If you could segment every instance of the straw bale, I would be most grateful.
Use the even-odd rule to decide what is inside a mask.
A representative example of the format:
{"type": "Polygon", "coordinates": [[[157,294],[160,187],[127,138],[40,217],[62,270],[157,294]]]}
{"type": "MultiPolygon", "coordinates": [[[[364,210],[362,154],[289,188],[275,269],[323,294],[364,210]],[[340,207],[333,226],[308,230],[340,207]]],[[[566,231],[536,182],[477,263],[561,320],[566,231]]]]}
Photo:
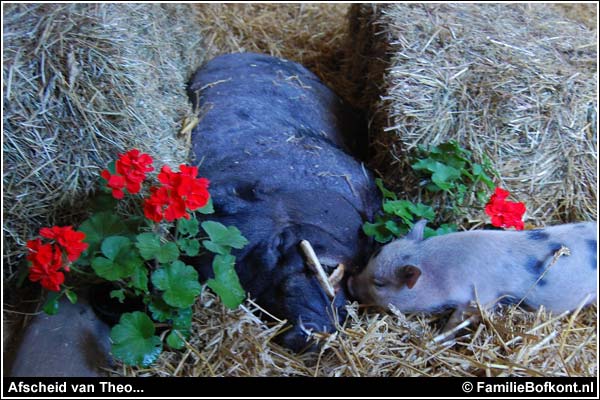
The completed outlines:
{"type": "Polygon", "coordinates": [[[135,147],[150,153],[161,163],[175,165],[187,159],[187,149],[184,142],[176,137],[183,118],[191,111],[185,88],[188,78],[204,58],[198,26],[189,23],[195,16],[194,8],[187,6],[163,4],[9,4],[3,7],[3,89],[4,99],[3,118],[4,126],[3,137],[4,171],[3,180],[4,216],[3,225],[5,277],[12,277],[23,254],[23,245],[41,226],[54,223],[73,223],[77,221],[83,199],[93,190],[99,172],[122,151],[135,147]]]}
{"type": "Polygon", "coordinates": [[[555,8],[557,12],[562,14],[566,18],[572,21],[583,24],[590,29],[597,29],[598,18],[597,5],[595,2],[581,3],[574,3],[550,3],[546,5],[551,8],[555,8]]]}
{"type": "MultiPolygon", "coordinates": [[[[371,105],[373,158],[370,165],[382,174],[388,184],[414,198],[421,198],[418,182],[408,166],[407,154],[418,145],[429,145],[455,139],[478,156],[488,156],[500,174],[497,184],[513,192],[515,198],[526,203],[528,210],[526,218],[536,225],[597,218],[597,89],[597,31],[568,20],[554,8],[539,4],[408,4],[370,5],[353,5],[353,39],[349,42],[360,44],[352,50],[359,66],[352,78],[361,82],[366,98],[362,103],[371,105]]],[[[471,221],[485,218],[480,207],[468,217],[471,221]]]]}

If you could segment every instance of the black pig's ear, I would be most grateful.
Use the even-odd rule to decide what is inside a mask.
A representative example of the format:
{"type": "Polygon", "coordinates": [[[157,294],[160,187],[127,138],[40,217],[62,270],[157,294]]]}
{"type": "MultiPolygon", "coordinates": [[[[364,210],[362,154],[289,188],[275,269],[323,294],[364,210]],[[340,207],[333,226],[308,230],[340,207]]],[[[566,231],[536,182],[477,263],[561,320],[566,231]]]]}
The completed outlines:
{"type": "Polygon", "coordinates": [[[427,220],[423,219],[421,219],[414,225],[412,229],[405,237],[407,239],[418,241],[422,241],[423,239],[424,230],[426,226],[427,222],[427,220]]]}
{"type": "Polygon", "coordinates": [[[396,277],[399,284],[404,284],[409,288],[407,289],[412,289],[418,280],[421,274],[421,270],[417,267],[412,265],[407,265],[397,268],[396,273],[396,277]]]}

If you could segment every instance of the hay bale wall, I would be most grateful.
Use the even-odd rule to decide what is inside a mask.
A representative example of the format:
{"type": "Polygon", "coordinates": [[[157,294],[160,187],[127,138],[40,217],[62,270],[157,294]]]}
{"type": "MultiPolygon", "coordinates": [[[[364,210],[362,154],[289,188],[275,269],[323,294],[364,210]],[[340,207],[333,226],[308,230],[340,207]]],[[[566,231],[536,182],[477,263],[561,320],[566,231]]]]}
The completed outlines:
{"type": "MultiPolygon", "coordinates": [[[[377,170],[398,190],[405,190],[408,197],[419,197],[417,182],[406,161],[407,153],[419,144],[428,145],[454,139],[476,154],[489,156],[502,177],[498,184],[514,193],[515,198],[526,203],[530,222],[540,225],[571,221],[596,219],[597,107],[597,33],[584,25],[567,20],[557,9],[538,4],[427,4],[396,4],[392,5],[353,5],[353,43],[363,44],[351,50],[360,66],[350,70],[353,78],[362,83],[366,97],[363,104],[371,104],[373,154],[372,167],[377,170]]],[[[469,215],[470,220],[485,218],[482,209],[480,214],[469,215]]]]}
{"type": "Polygon", "coordinates": [[[200,42],[199,26],[188,22],[195,17],[193,8],[181,5],[99,4],[10,4],[3,7],[4,29],[3,33],[4,153],[4,216],[3,225],[5,277],[13,277],[18,263],[23,257],[24,242],[36,234],[40,226],[56,223],[75,223],[81,210],[80,204],[94,188],[99,172],[122,151],[135,147],[152,154],[160,162],[175,165],[187,159],[187,149],[184,142],[176,138],[182,119],[191,111],[185,90],[185,85],[191,73],[202,62],[204,55],[200,42]]]}

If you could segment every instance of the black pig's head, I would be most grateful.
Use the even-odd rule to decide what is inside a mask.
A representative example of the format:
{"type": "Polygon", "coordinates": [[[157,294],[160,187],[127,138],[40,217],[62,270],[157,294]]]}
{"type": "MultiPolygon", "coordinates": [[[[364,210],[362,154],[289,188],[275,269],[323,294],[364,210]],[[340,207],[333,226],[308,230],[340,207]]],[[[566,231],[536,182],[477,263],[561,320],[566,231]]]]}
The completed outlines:
{"type": "MultiPolygon", "coordinates": [[[[322,332],[334,332],[337,326],[342,325],[346,315],[345,307],[346,297],[343,291],[338,291],[334,299],[329,299],[314,277],[305,273],[300,273],[288,277],[281,287],[287,294],[282,292],[279,298],[281,302],[279,305],[281,309],[277,314],[286,315],[294,325],[277,338],[284,346],[296,352],[317,349],[312,339],[312,334],[322,332]]],[[[275,303],[272,308],[276,309],[275,303]]],[[[278,300],[276,296],[274,303],[278,300]]]]}
{"type": "MultiPolygon", "coordinates": [[[[241,280],[247,282],[247,289],[252,297],[256,296],[256,302],[271,314],[281,319],[285,319],[292,325],[276,339],[286,347],[298,352],[308,349],[316,349],[311,344],[312,333],[327,332],[334,332],[339,324],[343,323],[346,313],[344,306],[346,302],[346,294],[341,290],[337,291],[334,299],[330,299],[318,282],[314,273],[308,268],[299,245],[300,241],[311,236],[309,231],[315,230],[300,226],[287,228],[265,246],[258,246],[253,254],[249,255],[239,269],[248,269],[240,272],[241,280]]],[[[330,257],[328,263],[334,263],[330,257]]],[[[321,250],[321,246],[317,245],[317,249],[321,250]]]]}
{"type": "MultiPolygon", "coordinates": [[[[300,245],[302,239],[310,242],[322,264],[326,267],[334,267],[341,263],[348,267],[359,264],[364,257],[362,251],[367,250],[363,239],[360,234],[361,217],[351,204],[334,194],[285,193],[275,192],[264,198],[259,195],[251,199],[252,208],[248,208],[243,202],[230,201],[224,204],[218,201],[219,197],[215,196],[215,210],[219,221],[226,225],[236,225],[250,242],[243,250],[232,253],[237,257],[236,269],[242,285],[251,298],[271,315],[288,321],[291,326],[276,339],[285,346],[295,351],[311,348],[311,333],[322,332],[333,332],[345,319],[346,294],[341,288],[331,300],[318,282],[314,273],[309,269],[300,245]],[[320,201],[320,195],[328,195],[328,202],[320,201]]],[[[243,194],[243,190],[237,189],[236,195],[243,194]]]]}

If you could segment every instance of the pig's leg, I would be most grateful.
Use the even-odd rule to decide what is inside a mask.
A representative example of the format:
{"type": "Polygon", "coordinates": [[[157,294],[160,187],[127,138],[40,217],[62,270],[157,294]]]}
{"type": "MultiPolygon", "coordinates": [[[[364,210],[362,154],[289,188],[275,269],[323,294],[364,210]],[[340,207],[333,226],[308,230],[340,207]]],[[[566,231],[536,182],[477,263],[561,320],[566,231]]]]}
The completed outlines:
{"type": "Polygon", "coordinates": [[[452,341],[456,336],[457,332],[471,324],[478,323],[480,320],[480,316],[477,312],[477,308],[468,304],[464,305],[458,306],[452,314],[442,330],[442,333],[432,340],[436,343],[452,341]],[[465,315],[470,315],[469,319],[465,319],[465,315]]]}

